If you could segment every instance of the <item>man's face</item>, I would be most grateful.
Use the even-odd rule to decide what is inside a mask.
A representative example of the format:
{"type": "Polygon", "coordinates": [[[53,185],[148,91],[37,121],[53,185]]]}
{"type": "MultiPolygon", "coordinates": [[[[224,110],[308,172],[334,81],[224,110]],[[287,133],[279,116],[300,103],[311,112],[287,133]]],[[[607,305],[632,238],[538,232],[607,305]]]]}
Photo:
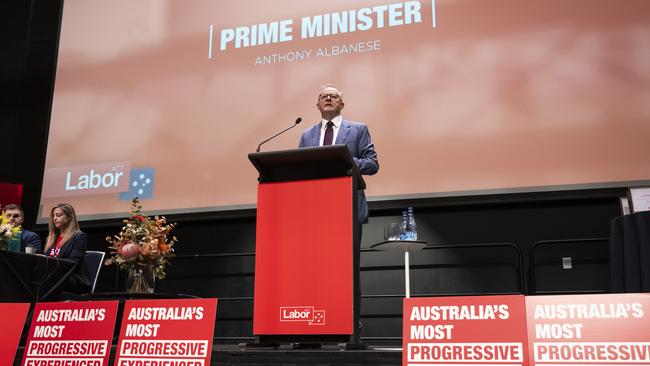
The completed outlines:
{"type": "Polygon", "coordinates": [[[8,220],[9,223],[15,226],[22,225],[24,218],[20,210],[15,209],[5,210],[5,216],[8,220]]]}
{"type": "Polygon", "coordinates": [[[327,87],[320,90],[318,97],[317,106],[323,116],[328,116],[333,117],[339,115],[344,106],[340,93],[336,88],[331,87],[327,87]]]}

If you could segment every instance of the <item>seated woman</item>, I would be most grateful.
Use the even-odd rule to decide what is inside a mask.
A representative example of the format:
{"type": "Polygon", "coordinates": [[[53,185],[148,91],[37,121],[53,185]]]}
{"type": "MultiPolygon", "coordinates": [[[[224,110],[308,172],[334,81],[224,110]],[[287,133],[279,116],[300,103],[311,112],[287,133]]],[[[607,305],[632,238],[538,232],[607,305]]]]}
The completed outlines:
{"type": "Polygon", "coordinates": [[[87,292],[90,288],[90,281],[83,272],[81,263],[86,252],[88,241],[88,236],[80,230],[74,209],[70,204],[62,203],[54,206],[51,211],[49,222],[49,233],[43,254],[49,256],[73,261],[77,263],[74,270],[61,286],[61,290],[80,294],[87,292]]]}

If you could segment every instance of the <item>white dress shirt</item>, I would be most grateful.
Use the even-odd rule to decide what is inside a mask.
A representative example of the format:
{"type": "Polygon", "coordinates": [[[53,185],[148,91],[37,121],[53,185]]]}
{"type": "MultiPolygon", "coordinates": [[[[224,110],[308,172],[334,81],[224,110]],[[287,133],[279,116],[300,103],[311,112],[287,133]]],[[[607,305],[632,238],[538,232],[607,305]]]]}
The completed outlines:
{"type": "MultiPolygon", "coordinates": [[[[336,141],[337,137],[342,121],[342,117],[343,116],[339,115],[335,117],[335,118],[331,120],[333,123],[333,136],[332,145],[336,144],[336,141]]],[[[320,139],[319,146],[323,146],[325,132],[327,127],[327,122],[330,122],[327,120],[323,119],[321,122],[321,126],[320,139]]]]}

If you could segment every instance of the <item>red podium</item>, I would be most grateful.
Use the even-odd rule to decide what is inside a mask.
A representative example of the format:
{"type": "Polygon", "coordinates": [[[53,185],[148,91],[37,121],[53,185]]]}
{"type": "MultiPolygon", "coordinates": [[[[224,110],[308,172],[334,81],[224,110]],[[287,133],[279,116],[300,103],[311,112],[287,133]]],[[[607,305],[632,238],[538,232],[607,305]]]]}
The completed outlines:
{"type": "Polygon", "coordinates": [[[346,145],[327,146],[248,154],[249,158],[259,173],[257,208],[254,314],[253,331],[258,343],[315,343],[334,342],[352,345],[359,344],[357,332],[359,300],[356,295],[359,284],[359,243],[353,243],[356,215],[356,187],[364,184],[346,145]]]}

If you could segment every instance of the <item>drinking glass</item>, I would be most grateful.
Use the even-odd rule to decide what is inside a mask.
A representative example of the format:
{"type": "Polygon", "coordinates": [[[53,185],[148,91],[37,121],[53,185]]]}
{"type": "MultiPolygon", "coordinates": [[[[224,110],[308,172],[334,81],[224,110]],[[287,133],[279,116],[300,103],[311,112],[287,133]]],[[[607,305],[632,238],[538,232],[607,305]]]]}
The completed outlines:
{"type": "Polygon", "coordinates": [[[388,241],[399,240],[400,234],[400,228],[398,223],[390,223],[384,230],[384,239],[388,241]]]}

